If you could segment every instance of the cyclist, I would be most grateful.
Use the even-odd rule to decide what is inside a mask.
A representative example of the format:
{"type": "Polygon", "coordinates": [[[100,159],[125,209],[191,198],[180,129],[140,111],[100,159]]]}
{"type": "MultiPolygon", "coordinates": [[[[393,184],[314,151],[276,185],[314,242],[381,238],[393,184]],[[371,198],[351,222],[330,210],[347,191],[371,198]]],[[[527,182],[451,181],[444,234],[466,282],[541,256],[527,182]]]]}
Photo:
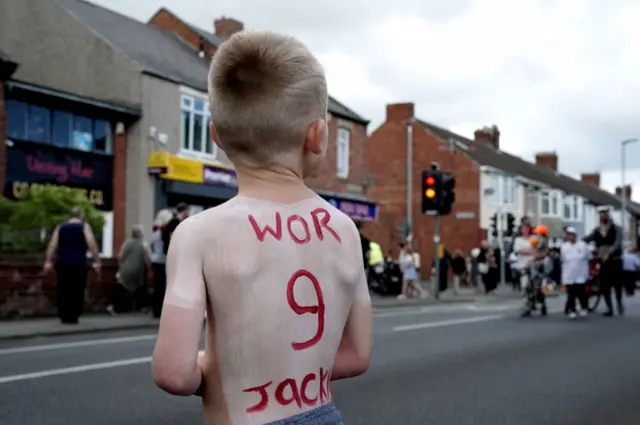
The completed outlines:
{"type": "Polygon", "coordinates": [[[600,281],[602,293],[607,309],[604,315],[610,317],[614,315],[611,293],[612,288],[614,289],[618,308],[618,314],[622,316],[624,313],[622,279],[622,229],[614,223],[610,216],[608,207],[599,207],[600,224],[594,228],[592,232],[583,239],[586,243],[594,243],[598,251],[601,260],[600,281]]]}
{"type": "Polygon", "coordinates": [[[546,316],[547,314],[546,297],[544,291],[544,286],[550,271],[550,267],[548,255],[548,227],[545,225],[538,225],[533,230],[533,237],[529,240],[533,250],[528,269],[529,282],[526,286],[526,294],[527,300],[525,310],[522,315],[524,317],[530,316],[532,312],[536,310],[538,302],[541,307],[541,315],[546,316]]]}

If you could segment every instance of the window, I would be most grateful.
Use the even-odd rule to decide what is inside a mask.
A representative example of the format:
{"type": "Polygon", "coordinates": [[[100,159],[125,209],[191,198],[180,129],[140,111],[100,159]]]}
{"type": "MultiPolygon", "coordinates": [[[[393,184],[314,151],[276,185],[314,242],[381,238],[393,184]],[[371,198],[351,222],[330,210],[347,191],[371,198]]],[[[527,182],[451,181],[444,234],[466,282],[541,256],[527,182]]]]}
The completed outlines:
{"type": "Polygon", "coordinates": [[[517,187],[515,179],[511,177],[507,176],[501,176],[500,180],[502,185],[503,203],[506,204],[516,204],[516,195],[517,195],[516,191],[517,187]]]}
{"type": "Polygon", "coordinates": [[[197,155],[201,155],[215,157],[216,151],[209,129],[211,121],[208,102],[202,99],[196,97],[185,95],[181,95],[181,149],[187,153],[193,153],[197,155]]]}
{"type": "Polygon", "coordinates": [[[350,157],[349,153],[350,135],[350,131],[345,128],[339,127],[337,137],[337,176],[340,178],[347,178],[349,174],[349,163],[350,157]]]}
{"type": "Polygon", "coordinates": [[[566,195],[564,196],[563,209],[563,218],[566,220],[574,220],[575,218],[575,197],[566,195]]]}
{"type": "Polygon", "coordinates": [[[550,196],[549,192],[545,191],[541,192],[540,193],[540,214],[543,215],[549,215],[550,213],[550,196]]]}
{"type": "Polygon", "coordinates": [[[17,101],[7,101],[7,137],[11,139],[49,144],[60,147],[107,154],[112,154],[113,135],[111,123],[104,120],[99,120],[74,114],[67,111],[52,109],[17,101]]]}
{"type": "Polygon", "coordinates": [[[551,204],[551,208],[550,215],[555,216],[559,215],[559,194],[555,192],[551,192],[550,195],[551,204]]]}

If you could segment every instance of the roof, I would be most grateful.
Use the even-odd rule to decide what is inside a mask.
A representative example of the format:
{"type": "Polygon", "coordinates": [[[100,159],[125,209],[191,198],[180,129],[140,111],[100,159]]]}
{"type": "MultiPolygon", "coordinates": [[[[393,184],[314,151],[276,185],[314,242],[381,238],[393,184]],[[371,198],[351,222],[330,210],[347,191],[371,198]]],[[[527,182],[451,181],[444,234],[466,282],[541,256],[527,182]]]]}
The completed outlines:
{"type": "Polygon", "coordinates": [[[11,59],[1,48],[0,51],[0,61],[6,62],[10,62],[11,60],[11,59]]]}
{"type": "MultiPolygon", "coordinates": [[[[198,52],[175,35],[113,11],[82,0],[54,0],[61,6],[110,45],[138,64],[146,73],[178,84],[182,84],[204,92],[207,92],[207,80],[209,60],[198,56],[198,52]]],[[[330,96],[329,103],[329,113],[366,125],[368,121],[330,96]]],[[[210,41],[215,40],[218,44],[221,40],[213,34],[189,25],[198,33],[210,41]]]]}
{"type": "MultiPolygon", "coordinates": [[[[446,141],[452,139],[462,144],[464,149],[457,148],[461,150],[478,164],[493,167],[515,176],[521,176],[525,178],[568,193],[581,196],[596,206],[603,205],[609,205],[615,208],[621,208],[620,198],[597,187],[544,167],[538,166],[519,157],[494,148],[486,143],[478,143],[438,126],[418,119],[419,124],[439,138],[446,141]]],[[[629,202],[628,207],[629,211],[640,216],[640,204],[629,202]]]]}

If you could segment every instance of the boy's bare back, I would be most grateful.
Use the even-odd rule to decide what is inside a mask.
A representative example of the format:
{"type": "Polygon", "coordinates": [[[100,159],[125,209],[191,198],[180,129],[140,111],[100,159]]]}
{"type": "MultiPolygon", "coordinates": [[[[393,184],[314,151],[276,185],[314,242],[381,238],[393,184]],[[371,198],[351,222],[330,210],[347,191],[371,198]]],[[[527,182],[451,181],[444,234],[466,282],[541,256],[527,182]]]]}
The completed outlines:
{"type": "Polygon", "coordinates": [[[175,395],[202,395],[207,425],[256,425],[277,421],[278,425],[306,422],[305,411],[325,425],[342,425],[341,416],[331,401],[330,381],[360,375],[370,366],[372,324],[370,300],[363,266],[360,237],[353,221],[307,188],[302,179],[317,171],[326,154],[328,144],[326,79],[321,65],[303,44],[293,38],[266,32],[237,34],[221,45],[213,61],[210,78],[211,131],[219,136],[217,143],[234,164],[238,176],[239,195],[224,204],[184,220],[173,233],[167,257],[167,289],[153,363],[153,375],[158,386],[175,395]],[[203,315],[207,309],[206,344],[204,356],[197,356],[203,315]]]}
{"type": "Polygon", "coordinates": [[[368,292],[361,263],[360,240],[353,221],[320,198],[315,197],[288,205],[239,196],[224,204],[187,219],[181,226],[180,240],[190,240],[193,247],[181,249],[177,260],[182,263],[180,269],[190,274],[193,269],[202,268],[207,294],[192,292],[188,275],[181,276],[168,295],[168,303],[179,303],[185,299],[200,300],[211,305],[211,322],[207,325],[206,373],[218,378],[206,383],[205,412],[211,423],[260,424],[291,416],[322,405],[331,400],[329,385],[331,371],[349,312],[355,299],[362,303],[368,303],[368,292]]]}

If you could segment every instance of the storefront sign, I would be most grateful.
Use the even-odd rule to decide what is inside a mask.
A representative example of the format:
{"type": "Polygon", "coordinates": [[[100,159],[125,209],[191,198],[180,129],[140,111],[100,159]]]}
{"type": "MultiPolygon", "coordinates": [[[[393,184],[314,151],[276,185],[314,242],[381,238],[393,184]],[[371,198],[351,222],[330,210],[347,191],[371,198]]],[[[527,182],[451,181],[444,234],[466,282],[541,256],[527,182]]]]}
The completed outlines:
{"type": "Polygon", "coordinates": [[[203,163],[190,159],[172,155],[167,152],[152,152],[149,157],[148,164],[148,172],[152,175],[159,175],[161,178],[192,183],[203,183],[203,163]]]}
{"type": "Polygon", "coordinates": [[[213,185],[222,186],[230,188],[237,188],[238,184],[236,174],[234,170],[217,167],[210,165],[204,165],[203,170],[203,175],[204,183],[213,185]]]}
{"type": "Polygon", "coordinates": [[[81,190],[87,199],[98,208],[108,211],[112,210],[113,158],[109,156],[58,148],[34,143],[13,141],[11,145],[7,145],[6,180],[3,194],[8,198],[16,200],[25,199],[31,191],[38,190],[47,185],[62,186],[81,190]]]}
{"type": "Polygon", "coordinates": [[[325,196],[325,199],[336,208],[355,220],[368,221],[374,221],[377,219],[378,211],[378,205],[373,202],[362,200],[343,199],[336,197],[331,197],[325,196]]]}

